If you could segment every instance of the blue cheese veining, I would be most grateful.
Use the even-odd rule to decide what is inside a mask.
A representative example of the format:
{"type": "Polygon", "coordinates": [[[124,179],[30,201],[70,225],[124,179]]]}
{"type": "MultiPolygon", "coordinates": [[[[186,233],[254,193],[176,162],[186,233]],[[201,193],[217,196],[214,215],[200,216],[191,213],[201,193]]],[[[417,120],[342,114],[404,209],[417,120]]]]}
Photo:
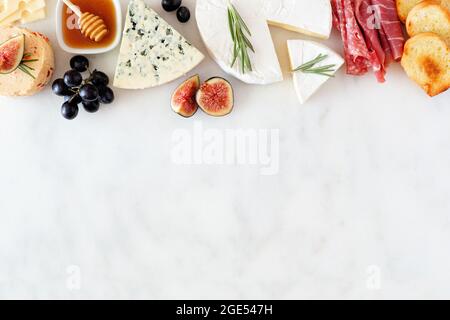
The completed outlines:
{"type": "Polygon", "coordinates": [[[204,58],[203,54],[192,45],[180,34],[171,26],[166,22],[142,0],[132,0],[129,5],[118,62],[115,75],[114,86],[126,89],[140,89],[152,87],[164,84],[174,80],[186,74],[200,63],[204,58]]]}

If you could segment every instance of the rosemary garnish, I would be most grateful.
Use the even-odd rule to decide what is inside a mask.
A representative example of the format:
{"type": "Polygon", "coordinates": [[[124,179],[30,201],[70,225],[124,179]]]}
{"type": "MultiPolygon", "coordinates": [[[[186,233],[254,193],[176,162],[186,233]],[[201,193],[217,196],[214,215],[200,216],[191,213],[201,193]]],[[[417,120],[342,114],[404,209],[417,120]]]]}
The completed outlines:
{"type": "Polygon", "coordinates": [[[18,69],[34,79],[35,79],[35,76],[30,72],[32,71],[36,70],[25,63],[29,63],[38,61],[40,59],[30,59],[28,58],[32,55],[29,53],[25,53],[18,67],[18,69]]]}
{"type": "Polygon", "coordinates": [[[328,58],[328,55],[319,54],[317,57],[310,61],[305,63],[293,70],[293,72],[297,72],[298,71],[305,73],[309,73],[330,77],[334,77],[334,73],[336,70],[334,69],[336,65],[334,64],[327,65],[319,67],[313,67],[317,64],[323,61],[328,58]]]}
{"type": "Polygon", "coordinates": [[[251,32],[242,18],[235,7],[229,1],[228,8],[228,18],[229,28],[234,45],[233,50],[233,59],[231,65],[232,68],[238,59],[240,60],[240,67],[241,73],[246,73],[246,71],[252,71],[252,66],[248,52],[248,48],[253,52],[255,52],[254,48],[249,39],[251,36],[251,32]]]}
{"type": "Polygon", "coordinates": [[[20,62],[24,63],[31,62],[35,62],[39,60],[37,59],[33,59],[25,60],[25,59],[20,62]]]}

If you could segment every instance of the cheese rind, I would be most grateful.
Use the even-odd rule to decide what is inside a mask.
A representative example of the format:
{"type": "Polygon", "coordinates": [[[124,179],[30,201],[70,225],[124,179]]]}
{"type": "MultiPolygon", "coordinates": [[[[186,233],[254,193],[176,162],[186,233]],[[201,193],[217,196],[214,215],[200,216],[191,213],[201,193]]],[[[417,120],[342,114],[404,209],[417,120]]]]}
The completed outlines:
{"type": "MultiPolygon", "coordinates": [[[[314,67],[320,67],[334,64],[333,70],[335,70],[333,74],[345,63],[341,56],[325,46],[316,42],[303,40],[288,40],[288,50],[290,58],[291,68],[293,70],[306,63],[316,58],[319,54],[328,55],[326,59],[316,64],[314,67]]],[[[298,71],[293,73],[293,80],[295,89],[300,103],[303,104],[326,82],[330,79],[330,77],[298,71]]]]}
{"type": "Polygon", "coordinates": [[[114,80],[114,86],[126,89],[140,89],[158,86],[174,80],[186,74],[200,63],[204,58],[203,54],[193,46],[180,34],[154,11],[141,0],[132,0],[129,5],[117,67],[114,80]]]}
{"type": "Polygon", "coordinates": [[[224,71],[249,84],[269,84],[284,80],[268,25],[274,25],[290,30],[324,38],[328,38],[330,34],[332,25],[332,12],[329,0],[247,0],[243,1],[235,0],[231,1],[245,21],[252,34],[250,40],[256,52],[248,51],[252,65],[254,71],[244,73],[240,71],[238,62],[234,67],[230,67],[233,59],[233,42],[229,30],[227,14],[228,0],[197,0],[196,17],[200,33],[207,49],[212,58],[224,71]]]}
{"type": "Polygon", "coordinates": [[[329,0],[257,0],[256,8],[260,8],[260,15],[267,18],[269,24],[289,30],[323,39],[329,38],[332,27],[332,10],[329,0]]]}

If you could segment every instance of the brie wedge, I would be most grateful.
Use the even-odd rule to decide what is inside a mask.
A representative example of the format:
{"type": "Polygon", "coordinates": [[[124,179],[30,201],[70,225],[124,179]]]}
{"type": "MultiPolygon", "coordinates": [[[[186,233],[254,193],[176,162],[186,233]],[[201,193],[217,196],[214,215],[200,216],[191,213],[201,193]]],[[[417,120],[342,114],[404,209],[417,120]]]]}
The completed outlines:
{"type": "Polygon", "coordinates": [[[132,0],[129,5],[123,35],[114,81],[114,86],[125,89],[140,89],[158,86],[174,80],[186,74],[200,63],[204,58],[203,54],[192,45],[180,34],[154,11],[142,0],[132,0]]]}
{"type": "Polygon", "coordinates": [[[249,51],[253,71],[242,74],[238,63],[231,67],[233,56],[233,42],[229,29],[227,10],[229,0],[197,0],[196,17],[200,33],[207,48],[212,58],[224,71],[249,84],[268,84],[284,80],[269,28],[269,24],[290,30],[325,39],[329,37],[332,25],[332,12],[329,0],[230,0],[236,8],[250,30],[252,35],[250,39],[256,53],[249,51]]]}
{"type": "MultiPolygon", "coordinates": [[[[293,70],[306,63],[317,58],[319,54],[326,55],[326,59],[314,65],[314,68],[321,67],[328,65],[335,65],[333,74],[344,64],[344,60],[340,55],[323,45],[312,41],[298,40],[288,40],[288,50],[290,58],[291,68],[293,70]]],[[[296,92],[301,104],[303,104],[326,82],[330,79],[330,77],[311,73],[304,73],[300,71],[293,72],[293,81],[296,92]]]]}

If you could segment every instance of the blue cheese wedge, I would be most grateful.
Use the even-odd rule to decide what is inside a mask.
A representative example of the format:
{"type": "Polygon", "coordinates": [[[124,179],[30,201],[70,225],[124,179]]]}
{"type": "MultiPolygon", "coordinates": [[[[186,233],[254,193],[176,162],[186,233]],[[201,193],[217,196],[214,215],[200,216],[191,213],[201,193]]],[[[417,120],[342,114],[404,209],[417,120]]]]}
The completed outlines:
{"type": "MultiPolygon", "coordinates": [[[[288,49],[292,70],[293,70],[306,63],[315,59],[319,54],[326,55],[326,59],[313,66],[316,68],[322,67],[328,65],[335,65],[333,74],[345,63],[341,56],[325,46],[316,42],[301,40],[288,40],[288,49]]],[[[303,104],[326,82],[330,79],[330,77],[311,73],[305,73],[298,71],[293,73],[293,81],[296,92],[301,104],[303,104]]]]}
{"type": "Polygon", "coordinates": [[[159,86],[177,79],[187,73],[195,67],[204,59],[204,55],[192,45],[179,33],[163,19],[142,0],[132,0],[129,6],[123,33],[123,37],[114,80],[114,87],[129,89],[141,89],[159,86]]]}

